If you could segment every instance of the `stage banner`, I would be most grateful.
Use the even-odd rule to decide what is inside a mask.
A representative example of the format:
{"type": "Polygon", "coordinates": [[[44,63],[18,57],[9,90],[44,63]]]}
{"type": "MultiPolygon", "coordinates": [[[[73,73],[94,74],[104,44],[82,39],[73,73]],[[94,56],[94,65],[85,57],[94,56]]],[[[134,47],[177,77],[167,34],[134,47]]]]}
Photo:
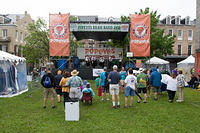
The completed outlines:
{"type": "Polygon", "coordinates": [[[49,40],[50,46],[49,45],[50,52],[50,56],[69,56],[69,23],[69,18],[70,14],[69,13],[67,14],[49,14],[49,22],[50,36],[49,40]]]}
{"type": "Polygon", "coordinates": [[[148,14],[143,15],[135,14],[131,14],[131,19],[130,36],[130,52],[133,52],[133,56],[139,57],[150,56],[150,15],[148,14]]]}

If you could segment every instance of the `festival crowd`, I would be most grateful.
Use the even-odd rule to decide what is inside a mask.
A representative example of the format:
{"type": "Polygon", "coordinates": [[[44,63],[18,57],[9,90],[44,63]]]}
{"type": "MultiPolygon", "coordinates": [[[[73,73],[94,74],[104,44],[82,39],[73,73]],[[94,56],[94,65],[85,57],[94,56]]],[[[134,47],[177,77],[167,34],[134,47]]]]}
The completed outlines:
{"type": "MultiPolygon", "coordinates": [[[[120,108],[120,97],[119,92],[123,93],[125,98],[124,108],[131,107],[133,106],[133,97],[137,94],[137,103],[147,103],[148,99],[150,96],[150,92],[151,90],[154,96],[153,98],[156,102],[159,97],[157,96],[166,90],[168,93],[168,102],[172,103],[174,101],[176,92],[178,91],[178,97],[177,102],[184,102],[183,92],[184,88],[187,84],[185,77],[183,74],[182,70],[174,69],[169,76],[169,73],[161,75],[158,68],[154,67],[154,68],[148,70],[145,68],[140,68],[138,73],[134,73],[134,70],[130,67],[126,72],[123,66],[120,71],[117,65],[114,65],[111,72],[108,72],[107,67],[102,68],[104,71],[97,77],[95,81],[96,89],[98,89],[98,96],[100,96],[103,102],[106,96],[106,101],[110,101],[110,94],[112,98],[112,108],[117,109],[115,108],[120,108]],[[130,95],[130,102],[128,107],[128,98],[130,95]],[[143,99],[141,93],[143,93],[143,99]]],[[[58,103],[62,102],[61,101],[61,96],[63,96],[65,102],[73,99],[77,99],[83,101],[84,103],[87,101],[92,104],[92,99],[94,98],[95,94],[90,84],[87,80],[82,81],[81,77],[78,76],[79,72],[75,69],[71,72],[58,70],[56,77],[52,74],[50,69],[48,69],[42,78],[41,83],[44,88],[44,95],[43,108],[46,108],[46,103],[49,94],[51,97],[52,108],[55,108],[54,98],[56,93],[57,95],[58,103]]],[[[200,80],[200,74],[196,82],[192,85],[198,88],[200,80]]],[[[189,87],[191,84],[190,82],[194,82],[192,78],[189,83],[189,87]]]]}

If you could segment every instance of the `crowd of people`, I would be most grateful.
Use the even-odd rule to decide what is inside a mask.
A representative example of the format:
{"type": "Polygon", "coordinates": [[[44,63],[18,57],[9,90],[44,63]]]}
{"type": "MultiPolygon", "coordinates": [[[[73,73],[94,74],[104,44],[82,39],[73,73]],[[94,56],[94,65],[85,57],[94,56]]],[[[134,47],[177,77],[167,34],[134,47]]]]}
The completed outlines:
{"type": "MultiPolygon", "coordinates": [[[[119,93],[124,94],[125,98],[124,108],[128,108],[128,98],[130,95],[130,102],[129,107],[133,107],[133,98],[136,94],[138,96],[137,103],[147,103],[147,100],[150,96],[150,91],[151,89],[154,96],[153,99],[157,102],[159,93],[161,93],[160,89],[165,88],[168,93],[168,102],[173,103],[175,96],[177,90],[178,92],[178,97],[177,102],[184,102],[183,92],[186,82],[185,77],[183,74],[182,70],[178,70],[176,69],[171,72],[171,75],[168,75],[165,79],[165,84],[161,83],[162,77],[160,72],[155,67],[149,70],[142,68],[139,69],[139,73],[134,73],[133,69],[129,68],[126,72],[123,66],[119,72],[118,69],[118,65],[113,65],[113,71],[109,72],[107,71],[107,67],[104,67],[104,70],[95,81],[96,88],[99,90],[99,97],[100,95],[103,102],[106,94],[106,101],[110,101],[110,94],[112,98],[112,107],[116,109],[116,108],[120,108],[120,97],[119,93]],[[145,94],[143,98],[141,98],[141,93],[145,94]]],[[[49,68],[42,78],[41,83],[44,88],[44,97],[43,108],[46,108],[46,103],[49,94],[51,97],[52,108],[55,108],[54,99],[56,93],[57,93],[58,103],[62,102],[61,101],[61,97],[63,94],[64,101],[68,101],[70,99],[82,99],[83,102],[85,102],[84,97],[84,93],[90,94],[92,98],[96,95],[95,94],[90,84],[87,80],[82,81],[81,77],[78,76],[79,72],[75,69],[70,73],[67,71],[57,71],[57,75],[54,77],[49,68]]],[[[92,99],[91,100],[88,102],[92,102],[92,99]]],[[[200,74],[199,79],[200,81],[200,74]]]]}

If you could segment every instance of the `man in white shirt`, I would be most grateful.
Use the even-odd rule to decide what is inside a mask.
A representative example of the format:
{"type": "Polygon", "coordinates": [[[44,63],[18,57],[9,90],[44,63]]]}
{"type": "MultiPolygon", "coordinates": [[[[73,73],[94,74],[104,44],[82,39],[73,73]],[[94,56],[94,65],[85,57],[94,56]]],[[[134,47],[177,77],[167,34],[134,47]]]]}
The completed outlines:
{"type": "Polygon", "coordinates": [[[123,107],[127,108],[127,103],[129,94],[131,96],[130,105],[129,107],[132,107],[133,101],[133,96],[135,96],[135,90],[137,87],[137,78],[133,75],[133,71],[134,70],[130,69],[129,68],[128,75],[125,80],[126,87],[125,90],[125,106],[123,107]]]}

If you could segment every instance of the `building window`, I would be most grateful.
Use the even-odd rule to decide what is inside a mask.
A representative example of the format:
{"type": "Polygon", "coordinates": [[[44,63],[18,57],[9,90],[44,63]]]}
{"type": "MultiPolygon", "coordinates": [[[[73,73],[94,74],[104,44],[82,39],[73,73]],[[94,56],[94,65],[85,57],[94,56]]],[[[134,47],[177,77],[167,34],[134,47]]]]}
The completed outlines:
{"type": "Polygon", "coordinates": [[[179,26],[180,22],[180,17],[178,17],[180,16],[176,17],[175,22],[175,24],[178,24],[179,26]]]}
{"type": "Polygon", "coordinates": [[[187,17],[186,20],[186,25],[190,25],[190,17],[187,17]]]}
{"type": "Polygon", "coordinates": [[[23,42],[23,35],[21,31],[20,34],[20,41],[23,42]]]}
{"type": "Polygon", "coordinates": [[[188,45],[188,55],[191,55],[192,53],[192,45],[188,45]]]}
{"type": "Polygon", "coordinates": [[[171,20],[170,16],[167,16],[167,19],[166,24],[171,24],[171,20]]]}
{"type": "Polygon", "coordinates": [[[182,40],[182,30],[178,30],[178,40],[182,40]]]}
{"type": "Polygon", "coordinates": [[[6,45],[0,45],[0,50],[5,51],[3,52],[8,52],[8,46],[6,45]]]}
{"type": "Polygon", "coordinates": [[[3,29],[2,32],[2,37],[5,38],[8,36],[7,31],[7,29],[3,29]]]}
{"type": "Polygon", "coordinates": [[[192,30],[188,30],[188,40],[192,40],[193,36],[193,31],[192,30]]]}
{"type": "Polygon", "coordinates": [[[182,51],[182,46],[180,45],[178,45],[178,55],[181,55],[182,51]]]}
{"type": "Polygon", "coordinates": [[[173,29],[169,29],[168,31],[168,35],[173,36],[173,29]]]}
{"type": "Polygon", "coordinates": [[[18,41],[18,33],[17,29],[15,35],[16,41],[18,41]]]}

